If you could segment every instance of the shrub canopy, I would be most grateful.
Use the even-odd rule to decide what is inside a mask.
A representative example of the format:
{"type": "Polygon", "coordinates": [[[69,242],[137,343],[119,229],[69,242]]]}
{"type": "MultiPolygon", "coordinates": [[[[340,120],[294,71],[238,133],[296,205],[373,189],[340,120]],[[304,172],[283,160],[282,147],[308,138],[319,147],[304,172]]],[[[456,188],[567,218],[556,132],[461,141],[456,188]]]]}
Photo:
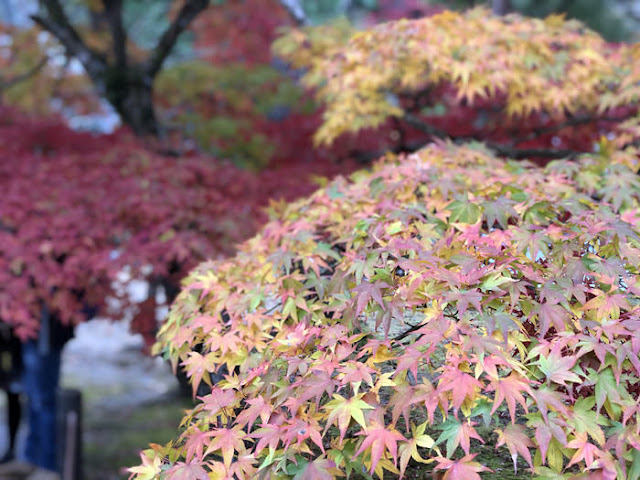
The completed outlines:
{"type": "Polygon", "coordinates": [[[335,180],[306,199],[290,204],[231,259],[203,263],[190,274],[159,335],[158,351],[187,368],[195,392],[215,374],[225,374],[185,417],[177,440],[143,452],[143,464],[130,470],[138,478],[311,478],[400,476],[423,462],[449,480],[474,479],[489,469],[474,457],[485,442],[510,452],[515,468],[527,468],[539,478],[638,478],[640,467],[639,339],[640,195],[635,129],[633,71],[620,60],[636,53],[637,47],[612,47],[575,22],[527,20],[518,17],[488,18],[486,12],[475,10],[463,15],[447,13],[424,20],[392,22],[355,36],[344,46],[330,47],[324,71],[315,65],[308,75],[326,75],[320,94],[329,104],[319,140],[329,139],[344,130],[374,124],[387,115],[404,115],[399,107],[388,108],[389,91],[444,81],[459,92],[460,102],[490,95],[503,115],[525,120],[531,111],[568,120],[576,111],[597,115],[612,108],[627,108],[627,124],[616,123],[615,137],[600,140],[595,151],[541,166],[497,158],[496,146],[437,141],[407,156],[388,155],[370,170],[335,180]]]}

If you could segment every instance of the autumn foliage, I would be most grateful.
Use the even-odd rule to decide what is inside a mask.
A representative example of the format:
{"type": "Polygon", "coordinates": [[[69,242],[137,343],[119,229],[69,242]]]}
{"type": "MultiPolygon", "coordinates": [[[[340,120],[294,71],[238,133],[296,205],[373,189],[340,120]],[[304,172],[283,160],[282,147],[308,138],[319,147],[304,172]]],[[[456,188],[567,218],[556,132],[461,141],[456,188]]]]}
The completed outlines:
{"type": "Polygon", "coordinates": [[[348,131],[377,126],[392,116],[439,140],[407,156],[381,158],[372,170],[337,179],[309,197],[287,206],[231,259],[205,261],[190,274],[159,335],[158,350],[188,371],[195,391],[207,384],[210,390],[184,418],[179,436],[165,446],[156,445],[142,453],[142,465],[130,469],[134,478],[396,478],[421,465],[449,480],[476,479],[489,470],[476,455],[486,443],[509,453],[514,469],[539,478],[637,479],[640,471],[640,350],[639,333],[640,184],[637,174],[637,46],[610,46],[580,24],[555,17],[542,21],[517,17],[495,18],[482,9],[463,14],[446,13],[425,19],[384,24],[342,41],[335,36],[318,48],[304,31],[295,31],[278,47],[298,65],[308,65],[307,79],[328,106],[316,140],[325,143],[348,131]],[[445,92],[445,107],[488,109],[487,124],[476,124],[470,136],[441,131],[430,116],[435,105],[415,103],[422,93],[445,92]],[[505,159],[511,153],[516,157],[551,158],[569,156],[543,165],[505,159]],[[572,146],[571,131],[585,127],[585,137],[572,146]],[[486,144],[455,145],[481,137],[486,144]],[[213,385],[213,374],[225,376],[213,385]]]}
{"type": "MultiPolygon", "coordinates": [[[[310,167],[304,164],[253,174],[235,167],[228,162],[201,156],[168,157],[152,152],[124,131],[100,136],[72,131],[56,118],[30,117],[9,109],[1,109],[0,129],[0,189],[3,193],[0,214],[0,318],[16,327],[17,334],[23,338],[34,336],[39,328],[40,310],[44,302],[64,323],[84,321],[83,306],[99,307],[101,315],[119,319],[128,304],[124,288],[127,280],[137,279],[176,284],[199,261],[231,254],[236,243],[250,236],[266,218],[265,210],[270,199],[291,199],[310,192],[317,186],[314,175],[330,176],[348,167],[319,162],[310,167]],[[109,299],[121,301],[116,309],[109,299]]],[[[157,326],[153,317],[135,326],[144,333],[153,335],[157,326]]]]}

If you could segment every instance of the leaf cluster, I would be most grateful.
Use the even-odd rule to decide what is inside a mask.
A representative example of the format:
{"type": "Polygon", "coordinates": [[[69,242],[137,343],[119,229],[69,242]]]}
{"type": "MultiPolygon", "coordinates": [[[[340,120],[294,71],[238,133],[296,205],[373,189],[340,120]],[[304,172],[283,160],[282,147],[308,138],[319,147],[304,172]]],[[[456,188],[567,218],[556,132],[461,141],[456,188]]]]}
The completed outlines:
{"type": "MultiPolygon", "coordinates": [[[[558,130],[569,125],[582,124],[612,117],[629,119],[627,136],[620,138],[624,129],[608,127],[622,144],[638,137],[636,112],[637,101],[637,45],[618,45],[609,43],[577,21],[566,21],[560,16],[551,16],[543,20],[518,16],[494,17],[481,7],[464,12],[446,12],[419,19],[384,23],[366,30],[348,32],[328,26],[294,30],[274,44],[275,51],[298,67],[306,69],[305,80],[326,106],[323,126],[316,132],[315,141],[320,144],[329,144],[342,134],[380,126],[387,118],[397,118],[435,137],[469,139],[469,134],[456,133],[433,122],[431,109],[439,104],[450,108],[471,106],[484,112],[476,120],[465,117],[465,124],[492,122],[480,137],[491,137],[503,147],[523,143],[541,134],[521,136],[523,126],[549,118],[558,130]],[[495,135],[497,129],[507,135],[495,135]]],[[[511,153],[508,149],[495,148],[496,153],[509,157],[511,153]]],[[[558,151],[556,158],[568,155],[558,151]]]]}
{"type": "MultiPolygon", "coordinates": [[[[227,374],[185,418],[182,436],[161,453],[218,474],[237,477],[292,478],[299,469],[323,460],[329,476],[366,471],[369,475],[402,474],[410,462],[436,462],[436,468],[451,472],[449,478],[471,478],[485,468],[474,460],[473,452],[493,431],[499,436],[497,447],[507,448],[515,461],[519,455],[540,478],[569,478],[572,468],[625,478],[638,468],[637,394],[640,369],[638,336],[638,209],[640,188],[634,169],[607,156],[587,155],[578,162],[557,161],[543,170],[528,164],[500,161],[481,149],[441,144],[404,158],[381,161],[370,174],[359,173],[335,182],[287,208],[280,219],[271,222],[232,259],[203,264],[191,273],[159,336],[166,356],[185,365],[195,388],[211,374],[222,371],[227,374]],[[616,200],[609,195],[614,184],[624,197],[616,200]]],[[[178,467],[173,461],[156,465],[170,479],[178,467]]]]}

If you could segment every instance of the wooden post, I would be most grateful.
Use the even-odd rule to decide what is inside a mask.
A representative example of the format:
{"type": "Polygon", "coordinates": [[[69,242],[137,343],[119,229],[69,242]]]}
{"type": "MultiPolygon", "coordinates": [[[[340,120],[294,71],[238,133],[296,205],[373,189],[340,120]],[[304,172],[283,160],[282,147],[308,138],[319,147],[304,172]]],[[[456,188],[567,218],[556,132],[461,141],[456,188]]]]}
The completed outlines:
{"type": "Polygon", "coordinates": [[[82,399],[80,391],[73,389],[62,389],[58,391],[57,400],[57,467],[62,479],[63,480],[82,480],[82,399]]]}

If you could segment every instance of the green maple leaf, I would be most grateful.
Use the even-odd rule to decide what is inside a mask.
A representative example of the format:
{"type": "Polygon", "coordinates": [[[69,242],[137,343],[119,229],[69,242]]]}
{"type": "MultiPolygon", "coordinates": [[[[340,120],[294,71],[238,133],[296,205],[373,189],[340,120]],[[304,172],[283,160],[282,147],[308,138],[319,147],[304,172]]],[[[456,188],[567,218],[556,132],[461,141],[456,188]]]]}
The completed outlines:
{"type": "Polygon", "coordinates": [[[499,290],[501,286],[509,283],[513,283],[515,280],[511,278],[505,276],[500,272],[492,272],[484,277],[480,285],[480,287],[483,291],[487,292],[499,290]]]}
{"type": "Polygon", "coordinates": [[[482,211],[480,206],[467,200],[456,200],[447,205],[446,209],[451,212],[449,219],[450,224],[456,222],[460,223],[473,224],[477,223],[480,218],[482,211]]]}
{"type": "Polygon", "coordinates": [[[484,212],[484,216],[488,228],[492,229],[496,222],[504,229],[508,228],[508,221],[509,217],[516,217],[517,213],[513,207],[517,202],[502,196],[491,202],[485,202],[482,204],[484,212]]]}
{"type": "Polygon", "coordinates": [[[576,356],[564,356],[556,351],[551,351],[548,356],[540,356],[538,361],[534,363],[539,365],[540,371],[546,376],[547,380],[565,386],[567,381],[574,383],[580,383],[581,381],[577,374],[571,371],[575,364],[577,359],[576,356]]]}
{"type": "Polygon", "coordinates": [[[470,445],[471,438],[478,439],[482,444],[484,441],[478,434],[474,428],[475,422],[467,421],[462,422],[453,417],[449,417],[445,422],[437,427],[442,432],[434,444],[439,445],[446,440],[446,455],[448,459],[460,444],[466,455],[469,455],[470,445]]]}
{"type": "Polygon", "coordinates": [[[586,397],[577,400],[573,408],[572,414],[566,422],[579,433],[588,433],[601,447],[605,442],[605,436],[600,424],[607,426],[608,422],[604,416],[598,414],[593,408],[597,399],[593,397],[586,397]]]}

